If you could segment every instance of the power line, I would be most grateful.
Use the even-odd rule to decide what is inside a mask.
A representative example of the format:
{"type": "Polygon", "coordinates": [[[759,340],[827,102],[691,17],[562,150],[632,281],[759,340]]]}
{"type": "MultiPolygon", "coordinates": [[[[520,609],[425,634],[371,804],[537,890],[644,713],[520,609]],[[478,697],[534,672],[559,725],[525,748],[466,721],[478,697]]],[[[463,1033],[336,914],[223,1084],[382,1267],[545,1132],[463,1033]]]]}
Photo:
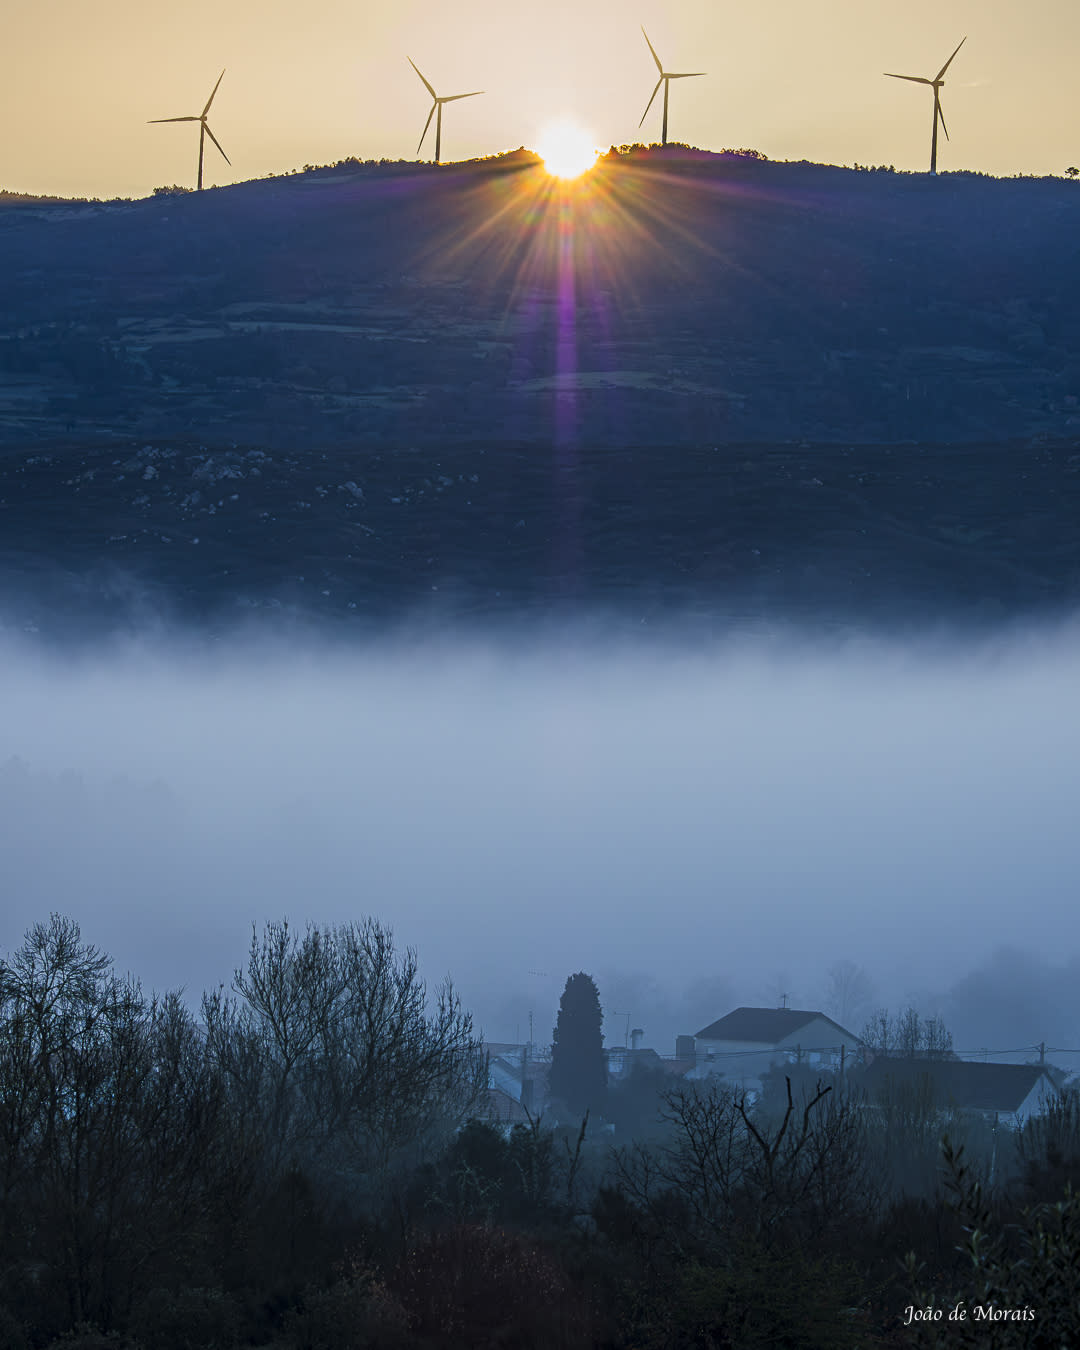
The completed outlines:
{"type": "MultiPolygon", "coordinates": [[[[916,1057],[932,1060],[943,1060],[952,1057],[956,1059],[973,1059],[1009,1055],[1039,1055],[1043,1050],[1045,1054],[1080,1054],[1080,1049],[1071,1049],[1060,1047],[1033,1045],[1018,1048],[1000,1049],[980,1048],[927,1053],[921,1050],[916,1057]]],[[[843,1046],[837,1045],[792,1046],[778,1047],[764,1044],[761,1049],[741,1050],[709,1050],[705,1052],[713,1059],[732,1059],[760,1057],[775,1053],[780,1048],[791,1054],[831,1053],[839,1055],[843,1046]]],[[[874,1051],[872,1046],[855,1046],[856,1050],[862,1048],[874,1051]]],[[[894,1052],[878,1050],[874,1053],[889,1055],[894,1052]]]]}

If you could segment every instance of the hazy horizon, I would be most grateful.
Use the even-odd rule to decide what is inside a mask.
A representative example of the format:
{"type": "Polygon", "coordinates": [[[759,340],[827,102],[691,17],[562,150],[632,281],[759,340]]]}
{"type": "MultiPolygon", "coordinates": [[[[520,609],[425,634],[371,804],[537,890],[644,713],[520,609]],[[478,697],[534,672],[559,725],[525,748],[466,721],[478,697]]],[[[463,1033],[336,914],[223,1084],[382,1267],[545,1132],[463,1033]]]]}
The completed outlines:
{"type": "MultiPolygon", "coordinates": [[[[4,639],[0,788],[7,828],[0,951],[11,952],[30,924],[60,910],[148,987],[215,988],[244,960],[252,925],[279,918],[330,925],[373,914],[416,950],[430,985],[449,974],[489,1040],[524,1039],[531,1010],[538,1042],[546,1042],[566,976],[582,968],[597,977],[606,1010],[630,1015],[658,1051],[741,1003],[772,1004],[782,985],[791,1006],[822,1007],[827,969],[841,959],[864,966],[879,1004],[915,1003],[956,1023],[957,1049],[1004,1048],[999,1038],[1015,1025],[1029,1044],[1080,1029],[1072,996],[1078,953],[1067,946],[1080,845],[1072,821],[1080,737],[1072,707],[1080,668],[1080,628],[1073,621],[979,636],[815,637],[779,625],[714,643],[691,642],[677,628],[636,641],[577,630],[563,638],[377,638],[354,644],[172,634],[62,654],[13,637],[4,639]],[[999,1006],[972,1022],[989,980],[999,1006]],[[1059,983],[1040,1015],[1031,995],[1059,983]]],[[[608,1018],[608,1043],[622,1043],[626,1017],[608,1018]]]]}
{"type": "Polygon", "coordinates": [[[238,0],[224,9],[200,0],[180,9],[149,12],[127,0],[92,8],[60,0],[49,8],[26,6],[13,16],[8,35],[9,77],[0,96],[9,124],[22,127],[0,154],[0,188],[43,196],[146,196],[157,186],[194,183],[198,134],[195,125],[149,125],[150,120],[199,114],[223,67],[226,71],[209,120],[233,166],[207,144],[206,184],[240,181],[350,157],[413,159],[431,102],[406,60],[410,56],[440,94],[484,90],[485,96],[448,105],[443,122],[444,159],[464,159],[536,144],[546,124],[570,117],[600,146],[660,138],[659,103],[637,128],[657,74],[638,27],[643,23],[667,70],[704,70],[709,78],[675,83],[671,95],[670,137],[707,149],[754,148],[772,158],[927,168],[932,101],[927,90],[883,77],[886,71],[932,77],[964,36],[968,40],[946,78],[942,104],[952,141],[941,140],[939,167],[997,174],[1060,174],[1077,160],[1072,73],[1080,43],[1080,10],[1059,0],[1021,9],[1000,2],[916,0],[902,11],[871,13],[853,0],[833,0],[815,9],[782,0],[740,12],[716,10],[696,0],[673,15],[652,7],[631,14],[609,0],[546,9],[542,20],[473,0],[453,11],[416,2],[377,14],[335,0],[301,11],[274,0],[257,8],[238,0]]]}

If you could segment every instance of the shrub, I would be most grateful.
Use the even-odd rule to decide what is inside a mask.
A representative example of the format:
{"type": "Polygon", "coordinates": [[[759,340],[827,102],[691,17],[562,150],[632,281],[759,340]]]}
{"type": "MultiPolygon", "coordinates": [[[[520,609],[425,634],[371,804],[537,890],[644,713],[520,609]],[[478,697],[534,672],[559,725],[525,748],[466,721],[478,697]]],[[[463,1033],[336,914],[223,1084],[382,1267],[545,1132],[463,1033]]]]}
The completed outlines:
{"type": "Polygon", "coordinates": [[[585,1350],[593,1345],[586,1303],[551,1256],[535,1243],[499,1228],[471,1225],[458,1225],[413,1243],[393,1280],[421,1338],[429,1337],[444,1350],[487,1350],[512,1345],[522,1350],[585,1350]]]}
{"type": "Polygon", "coordinates": [[[865,1344],[865,1330],[859,1307],[859,1281],[854,1271],[841,1262],[809,1255],[800,1248],[769,1249],[754,1241],[739,1244],[729,1260],[717,1265],[689,1264],[680,1275],[675,1301],[675,1324],[681,1334],[680,1343],[689,1346],[703,1345],[738,1346],[740,1350],[768,1350],[781,1345],[787,1350],[844,1350],[865,1344]]]}
{"type": "Polygon", "coordinates": [[[289,1313],[286,1319],[286,1339],[292,1350],[380,1350],[391,1350],[409,1345],[409,1316],[401,1303],[370,1269],[355,1262],[351,1269],[327,1289],[310,1289],[305,1292],[302,1307],[289,1313]]]}
{"type": "Polygon", "coordinates": [[[1064,1199],[1056,1204],[1042,1203],[1023,1211],[1019,1225],[1005,1225],[993,1211],[976,1176],[964,1160],[962,1148],[954,1149],[946,1138],[943,1151],[952,1203],[962,1221],[965,1239],[960,1249],[969,1273],[964,1285],[939,1301],[922,1290],[922,1272],[912,1251],[906,1259],[914,1307],[942,1309],[942,1319],[923,1324],[924,1343],[937,1347],[976,1347],[980,1350],[1044,1350],[1080,1345],[1080,1196],[1067,1187],[1064,1199]],[[947,1314],[959,1306],[968,1314],[963,1319],[950,1321],[947,1314]]]}
{"type": "Polygon", "coordinates": [[[193,1288],[172,1292],[162,1287],[150,1292],[141,1302],[132,1317],[129,1329],[143,1350],[230,1350],[238,1341],[238,1311],[232,1299],[217,1289],[193,1288]]]}
{"type": "Polygon", "coordinates": [[[25,1327],[8,1308],[0,1305],[0,1350],[29,1350],[30,1344],[25,1327]]]}
{"type": "Polygon", "coordinates": [[[114,1332],[105,1333],[89,1322],[79,1322],[71,1329],[50,1343],[47,1350],[124,1350],[128,1343],[114,1332]]]}

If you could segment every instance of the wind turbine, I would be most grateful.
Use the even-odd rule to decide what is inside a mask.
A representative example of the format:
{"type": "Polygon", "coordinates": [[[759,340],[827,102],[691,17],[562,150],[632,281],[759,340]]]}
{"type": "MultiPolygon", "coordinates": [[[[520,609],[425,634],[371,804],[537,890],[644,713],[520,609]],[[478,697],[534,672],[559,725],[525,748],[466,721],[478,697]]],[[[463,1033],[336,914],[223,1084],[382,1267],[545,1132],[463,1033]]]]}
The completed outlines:
{"type": "Polygon", "coordinates": [[[436,123],[436,139],[434,159],[434,163],[439,164],[441,155],[441,134],[442,108],[445,103],[479,95],[485,91],[478,91],[450,96],[438,96],[434,89],[411,59],[407,58],[433,99],[433,104],[417,148],[418,155],[431,123],[432,118],[437,112],[436,123]]]}
{"type": "Polygon", "coordinates": [[[642,125],[662,84],[664,89],[662,136],[661,144],[666,147],[667,141],[669,88],[671,79],[686,78],[701,76],[707,72],[695,72],[683,73],[665,72],[657,55],[642,25],[642,32],[659,72],[660,76],[638,126],[642,125]]]}
{"type": "Polygon", "coordinates": [[[938,73],[933,79],[889,73],[884,73],[891,78],[897,78],[932,86],[934,94],[934,106],[930,174],[937,175],[938,121],[948,141],[949,137],[941,106],[939,90],[944,84],[944,75],[966,40],[966,35],[938,73]]]}
{"type": "Polygon", "coordinates": [[[222,155],[227,164],[232,164],[209,127],[207,120],[208,113],[224,74],[224,68],[203,109],[201,114],[167,119],[151,119],[150,124],[170,122],[191,122],[196,121],[200,123],[199,155],[198,166],[197,190],[203,190],[203,172],[205,139],[208,135],[222,155]]]}

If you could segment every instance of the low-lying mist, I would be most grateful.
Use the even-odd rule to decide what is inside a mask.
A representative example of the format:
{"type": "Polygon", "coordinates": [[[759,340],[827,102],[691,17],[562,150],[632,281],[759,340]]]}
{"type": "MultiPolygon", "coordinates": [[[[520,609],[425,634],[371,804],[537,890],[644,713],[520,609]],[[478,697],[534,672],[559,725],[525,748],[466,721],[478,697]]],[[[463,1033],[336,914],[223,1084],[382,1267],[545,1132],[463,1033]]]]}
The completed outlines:
{"type": "Polygon", "coordinates": [[[1080,1037],[1077,1003],[1064,994],[1039,1005],[1048,972],[1075,960],[1073,916],[1080,847],[1075,818],[1080,774],[1080,632],[1068,626],[974,640],[813,639],[787,632],[738,637],[710,645],[666,639],[381,640],[356,646],[242,639],[111,645],[72,658],[9,639],[0,651],[0,950],[11,951],[29,925],[58,909],[148,986],[201,990],[230,980],[258,923],[278,917],[329,924],[374,913],[416,950],[430,983],[449,973],[489,1039],[525,1039],[532,1011],[537,1041],[547,1041],[565,976],[582,969],[597,976],[611,1041],[622,1043],[627,1015],[661,1053],[740,1002],[822,1006],[828,967],[843,959],[865,966],[880,1004],[906,1001],[960,1016],[956,1044],[1002,1047],[998,1037],[1080,1037]],[[1002,986],[1019,970],[1025,983],[1002,1016],[1002,986]]]}

